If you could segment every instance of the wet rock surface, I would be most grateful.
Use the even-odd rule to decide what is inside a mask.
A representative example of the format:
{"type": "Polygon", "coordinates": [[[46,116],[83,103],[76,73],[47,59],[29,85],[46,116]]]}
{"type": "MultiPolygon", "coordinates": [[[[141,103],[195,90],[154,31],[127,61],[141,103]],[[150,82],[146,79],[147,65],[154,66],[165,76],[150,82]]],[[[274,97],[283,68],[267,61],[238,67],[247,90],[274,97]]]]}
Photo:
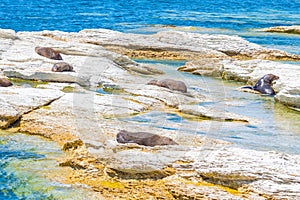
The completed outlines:
{"type": "Polygon", "coordinates": [[[300,34],[300,26],[298,25],[294,25],[292,26],[279,26],[273,27],[262,29],[261,30],[261,31],[268,32],[274,32],[285,33],[296,34],[300,34]]]}
{"type": "Polygon", "coordinates": [[[260,59],[298,60],[299,56],[276,50],[267,49],[235,36],[211,35],[171,31],[162,32],[152,35],[126,34],[114,31],[99,29],[101,30],[84,30],[78,33],[70,33],[55,31],[31,32],[15,32],[11,30],[0,30],[0,74],[8,77],[14,83],[14,78],[37,82],[36,88],[29,88],[25,85],[0,88],[1,107],[0,116],[0,128],[6,128],[19,119],[13,130],[44,136],[58,142],[64,151],[68,152],[69,156],[60,162],[60,166],[73,168],[73,175],[67,178],[70,183],[89,185],[95,192],[99,192],[106,198],[123,199],[130,194],[133,199],[150,198],[181,199],[276,199],[297,199],[300,195],[300,160],[299,156],[267,151],[259,151],[237,148],[230,143],[181,131],[150,126],[139,126],[134,122],[123,119],[152,111],[170,110],[186,117],[202,118],[233,123],[257,123],[256,120],[232,113],[207,108],[197,104],[209,101],[207,96],[193,90],[187,84],[187,92],[183,93],[154,85],[146,85],[150,81],[159,77],[163,72],[150,65],[137,63],[128,57],[148,58],[183,59],[188,61],[180,70],[200,75],[218,76],[227,79],[247,82],[252,85],[261,77],[270,72],[280,77],[273,86],[277,93],[275,99],[284,104],[300,108],[299,93],[299,66],[260,59]],[[124,129],[130,132],[149,132],[176,141],[177,145],[155,146],[144,146],[132,143],[128,144],[121,144],[116,141],[117,134],[124,129]],[[38,55],[34,49],[38,45],[52,47],[60,53],[64,61],[72,66],[75,72],[52,72],[51,68],[57,61],[38,55]]]}
{"type": "MultiPolygon", "coordinates": [[[[203,62],[193,61],[189,62],[184,66],[179,68],[180,71],[184,71],[197,74],[200,71],[206,71],[212,75],[217,77],[221,77],[227,80],[234,80],[244,82],[248,85],[254,85],[262,77],[267,74],[271,73],[279,77],[272,86],[276,93],[275,98],[278,101],[286,105],[293,107],[300,108],[300,98],[299,96],[300,82],[297,78],[300,74],[300,66],[297,64],[290,64],[271,61],[262,60],[256,59],[252,60],[220,59],[217,61],[215,59],[210,62],[217,63],[213,66],[215,67],[207,68],[206,65],[200,64],[203,62]]],[[[207,58],[205,62],[209,62],[207,58]]]]}

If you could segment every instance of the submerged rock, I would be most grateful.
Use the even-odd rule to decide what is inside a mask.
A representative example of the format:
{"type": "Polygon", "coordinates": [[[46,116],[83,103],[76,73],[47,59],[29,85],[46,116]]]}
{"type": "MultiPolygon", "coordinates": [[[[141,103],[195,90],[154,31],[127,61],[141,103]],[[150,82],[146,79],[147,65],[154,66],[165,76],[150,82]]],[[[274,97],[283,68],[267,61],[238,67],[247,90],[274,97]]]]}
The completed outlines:
{"type": "Polygon", "coordinates": [[[179,111],[186,114],[192,115],[198,117],[206,118],[216,120],[227,121],[231,121],[250,122],[254,122],[254,120],[240,115],[223,111],[222,111],[211,109],[206,108],[202,106],[196,105],[180,105],[179,107],[179,111]]]}

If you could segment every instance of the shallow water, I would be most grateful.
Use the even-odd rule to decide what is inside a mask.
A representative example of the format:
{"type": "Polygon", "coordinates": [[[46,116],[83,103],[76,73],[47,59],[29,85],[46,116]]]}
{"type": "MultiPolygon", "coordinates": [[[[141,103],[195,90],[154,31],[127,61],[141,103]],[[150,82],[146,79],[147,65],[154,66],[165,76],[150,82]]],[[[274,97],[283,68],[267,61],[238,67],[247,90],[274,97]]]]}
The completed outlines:
{"type": "MultiPolygon", "coordinates": [[[[199,104],[206,107],[239,114],[257,119],[257,123],[224,122],[208,120],[203,120],[193,121],[185,119],[173,112],[161,112],[155,111],[133,117],[125,120],[136,122],[138,125],[151,126],[163,129],[176,130],[179,135],[181,131],[195,134],[199,134],[232,142],[236,145],[242,148],[249,148],[259,150],[272,150],[294,154],[300,154],[300,122],[299,120],[300,112],[292,110],[274,101],[273,97],[268,97],[250,93],[241,92],[235,89],[243,84],[230,81],[226,81],[209,77],[204,77],[176,71],[176,68],[182,64],[181,62],[163,62],[163,65],[158,64],[154,65],[168,74],[164,75],[159,78],[173,77],[182,80],[188,85],[188,90],[194,90],[209,97],[212,101],[199,104]]],[[[150,64],[153,61],[145,61],[150,64]]]]}
{"type": "MultiPolygon", "coordinates": [[[[18,31],[29,31],[56,30],[73,32],[93,28],[103,28],[126,32],[149,34],[168,29],[213,34],[219,34],[238,35],[252,42],[268,47],[284,50],[288,52],[300,54],[300,35],[272,33],[263,33],[256,29],[283,25],[297,25],[300,21],[300,0],[274,0],[270,1],[260,0],[253,1],[249,0],[197,0],[193,1],[175,0],[171,1],[161,0],[154,1],[142,0],[135,1],[131,0],[122,1],[108,0],[101,1],[79,0],[32,0],[28,1],[20,0],[0,0],[0,28],[11,29],[18,31]]],[[[234,122],[221,122],[205,120],[199,121],[191,121],[183,118],[174,113],[151,112],[133,117],[127,120],[133,121],[142,126],[155,126],[160,128],[195,133],[234,142],[239,147],[263,150],[274,150],[292,153],[300,153],[300,130],[299,113],[274,102],[272,98],[263,97],[258,95],[239,92],[234,89],[242,84],[176,72],[175,67],[183,63],[163,62],[171,65],[161,67],[171,75],[185,81],[191,89],[214,98],[210,101],[202,105],[241,114],[260,119],[261,123],[248,125],[234,122]]],[[[49,172],[58,174],[63,170],[57,167],[56,158],[63,154],[55,143],[38,137],[19,134],[11,134],[1,131],[0,136],[0,199],[92,199],[84,188],[61,184],[50,176],[49,172]]],[[[99,92],[108,93],[99,88],[99,92]]]]}
{"type": "Polygon", "coordinates": [[[92,196],[91,189],[78,185],[63,184],[64,176],[68,174],[68,169],[59,167],[57,158],[61,157],[64,155],[60,148],[56,143],[37,136],[32,136],[19,133],[7,133],[3,131],[0,131],[0,199],[12,200],[23,199],[74,199],[78,200],[91,198],[92,196]]]}

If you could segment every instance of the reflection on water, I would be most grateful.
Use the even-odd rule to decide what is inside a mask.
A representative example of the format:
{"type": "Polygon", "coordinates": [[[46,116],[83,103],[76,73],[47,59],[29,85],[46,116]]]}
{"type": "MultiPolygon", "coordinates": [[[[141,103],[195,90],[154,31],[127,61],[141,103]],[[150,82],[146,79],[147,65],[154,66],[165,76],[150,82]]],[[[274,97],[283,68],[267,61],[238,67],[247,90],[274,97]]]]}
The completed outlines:
{"type": "MultiPolygon", "coordinates": [[[[175,62],[174,66],[171,62],[160,62],[153,65],[167,73],[158,78],[173,78],[183,80],[188,86],[188,90],[193,90],[209,97],[212,101],[200,103],[200,105],[207,107],[239,114],[253,118],[258,119],[259,123],[249,124],[234,122],[225,122],[206,120],[191,121],[169,111],[164,112],[154,111],[133,117],[125,120],[132,121],[144,126],[150,126],[170,130],[174,130],[179,134],[183,132],[206,135],[210,137],[216,138],[233,142],[237,145],[244,148],[251,148],[261,150],[274,150],[291,153],[300,153],[300,122],[299,120],[300,112],[292,110],[278,103],[274,102],[274,98],[250,93],[241,92],[235,89],[243,84],[230,81],[226,81],[209,77],[198,76],[186,73],[176,71],[176,68],[183,62],[175,62]]],[[[155,63],[155,61],[145,61],[148,63],[155,63]]]]}

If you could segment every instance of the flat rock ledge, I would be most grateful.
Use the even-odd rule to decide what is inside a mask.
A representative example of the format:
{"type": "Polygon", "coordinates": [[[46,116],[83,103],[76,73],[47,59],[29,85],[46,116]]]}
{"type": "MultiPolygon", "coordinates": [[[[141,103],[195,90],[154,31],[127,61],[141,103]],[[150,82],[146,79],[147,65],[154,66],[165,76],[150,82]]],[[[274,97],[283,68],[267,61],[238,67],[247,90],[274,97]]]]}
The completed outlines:
{"type": "Polygon", "coordinates": [[[261,29],[261,31],[268,32],[274,32],[283,33],[296,34],[300,34],[300,26],[298,25],[295,25],[291,26],[279,26],[267,28],[261,29]]]}
{"type": "Polygon", "coordinates": [[[64,95],[64,93],[60,91],[56,90],[44,89],[22,88],[0,88],[0,102],[1,106],[0,115],[0,128],[6,128],[18,120],[22,115],[30,112],[43,106],[45,106],[58,99],[64,95]]]}
{"type": "Polygon", "coordinates": [[[128,57],[190,60],[182,69],[194,73],[215,76],[252,83],[262,75],[270,70],[280,76],[280,80],[274,86],[278,93],[274,98],[287,105],[299,107],[299,83],[294,79],[299,77],[298,66],[262,60],[260,59],[299,60],[299,56],[276,50],[267,49],[236,36],[198,34],[174,31],[162,32],[152,35],[127,34],[103,29],[95,30],[84,30],[78,33],[69,33],[57,31],[27,32],[17,32],[0,29],[0,75],[9,77],[15,85],[8,88],[0,88],[1,107],[0,116],[0,128],[44,136],[59,143],[68,156],[59,162],[60,166],[73,168],[73,174],[65,179],[67,183],[86,184],[107,199],[200,199],[297,199],[300,195],[300,156],[236,148],[230,143],[180,131],[163,129],[153,126],[141,126],[135,122],[123,120],[133,116],[152,111],[162,111],[169,110],[186,115],[231,123],[254,123],[253,119],[231,113],[213,110],[197,105],[202,102],[209,101],[207,97],[188,89],[186,94],[155,86],[145,84],[150,80],[161,77],[162,72],[149,65],[139,64],[128,57]],[[123,129],[130,131],[146,131],[169,137],[180,145],[149,147],[132,144],[119,144],[116,140],[116,134],[123,129]],[[37,55],[34,51],[34,46],[49,46],[60,52],[64,61],[73,66],[75,72],[58,73],[50,72],[55,61],[37,55]]]}
{"type": "Polygon", "coordinates": [[[199,75],[221,77],[226,80],[232,80],[244,82],[248,85],[255,85],[256,81],[265,75],[271,73],[276,75],[280,77],[280,79],[276,81],[273,87],[276,93],[275,99],[279,102],[290,107],[300,108],[300,82],[298,78],[296,78],[300,76],[300,65],[296,64],[290,64],[271,61],[257,59],[249,60],[223,59],[212,59],[206,58],[206,59],[187,62],[184,66],[178,68],[178,70],[188,72],[199,75]]]}
{"type": "Polygon", "coordinates": [[[88,30],[83,30],[78,33],[68,33],[56,31],[49,31],[37,32],[36,34],[57,40],[61,40],[70,42],[73,41],[100,45],[110,50],[132,57],[180,60],[191,60],[196,58],[219,57],[223,58],[225,57],[248,58],[256,58],[276,60],[300,60],[300,56],[275,49],[268,49],[258,45],[249,42],[237,36],[217,35],[200,34],[194,33],[175,31],[163,31],[153,35],[129,34],[103,29],[86,29],[88,30]]]}

